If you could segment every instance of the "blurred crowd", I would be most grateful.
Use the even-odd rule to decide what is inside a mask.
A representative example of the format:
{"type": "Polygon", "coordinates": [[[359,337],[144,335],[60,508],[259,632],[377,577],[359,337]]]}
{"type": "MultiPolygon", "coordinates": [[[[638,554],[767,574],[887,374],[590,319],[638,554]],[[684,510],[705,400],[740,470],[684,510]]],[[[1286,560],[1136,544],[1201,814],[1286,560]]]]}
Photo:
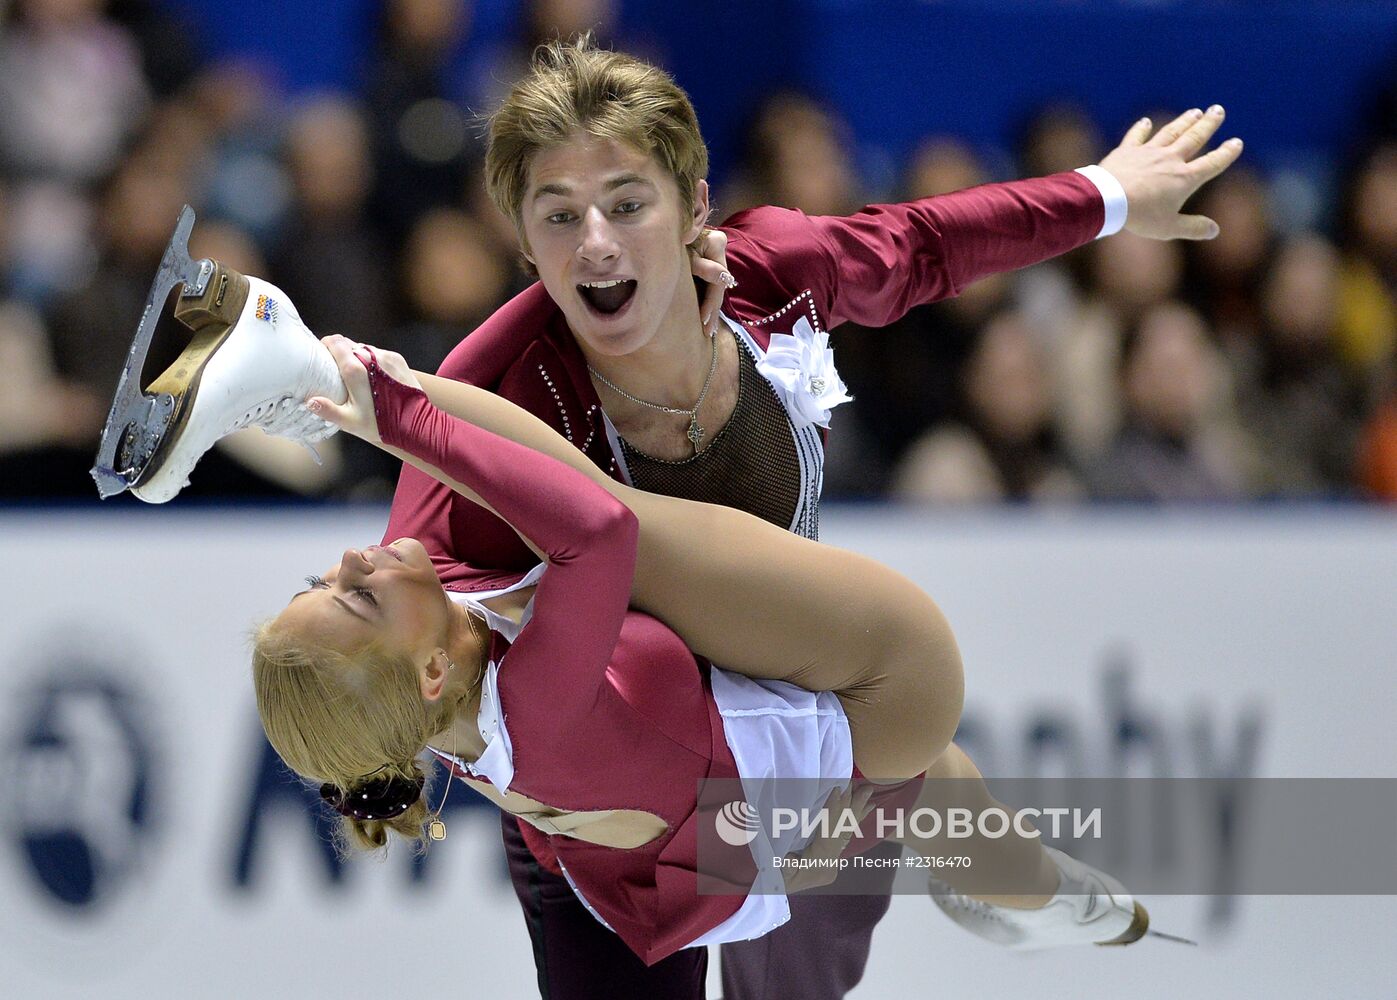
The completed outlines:
{"type": "MultiPolygon", "coordinates": [[[[470,24],[467,0],[388,0],[360,92],[285,99],[253,65],[201,61],[189,31],[157,4],[95,0],[13,0],[0,34],[0,498],[92,497],[87,471],[145,295],[181,204],[191,202],[200,215],[190,249],[281,285],[313,328],[393,348],[427,371],[525,283],[511,226],[488,205],[480,179],[481,129],[469,108],[488,107],[541,39],[593,28],[605,39],[617,4],[603,0],[534,0],[519,41],[464,84],[449,62],[470,24]]],[[[1192,209],[1218,220],[1222,236],[1204,244],[1158,243],[1122,234],[1025,272],[981,281],[954,300],[919,308],[888,330],[836,330],[836,361],[856,400],[837,411],[827,470],[827,494],[941,503],[1126,501],[1205,502],[1269,499],[1397,498],[1397,120],[1378,105],[1370,136],[1313,214],[1288,210],[1293,191],[1241,164],[1203,190],[1192,209]]],[[[845,121],[804,94],[773,94],[750,121],[742,163],[715,192],[717,219],[752,204],[778,204],[816,214],[848,214],[867,202],[930,196],[997,179],[1041,175],[1098,161],[1111,144],[1079,109],[1059,104],[1040,110],[1011,151],[971,149],[953,136],[927,136],[892,191],[865,187],[845,121]]],[[[252,430],[229,437],[200,466],[191,493],[218,496],[384,498],[397,474],[384,456],[337,435],[317,456],[252,430]]]]}

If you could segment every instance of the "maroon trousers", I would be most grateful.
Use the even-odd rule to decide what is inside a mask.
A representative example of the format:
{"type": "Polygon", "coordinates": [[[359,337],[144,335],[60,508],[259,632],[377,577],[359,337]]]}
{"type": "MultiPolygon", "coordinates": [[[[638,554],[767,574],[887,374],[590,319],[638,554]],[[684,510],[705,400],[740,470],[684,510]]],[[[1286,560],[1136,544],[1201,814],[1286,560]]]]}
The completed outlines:
{"type": "MultiPolygon", "coordinates": [[[[531,936],[541,998],[552,1000],[705,1000],[708,948],[684,949],[648,968],[613,932],[607,930],[584,908],[566,881],[541,866],[529,851],[514,816],[502,813],[502,830],[511,878],[531,936]]],[[[791,921],[761,939],[722,945],[723,1000],[839,1000],[861,980],[869,955],[873,929],[888,910],[894,867],[860,874],[861,895],[800,894],[790,898],[791,921]]],[[[897,855],[901,847],[884,843],[866,852],[872,857],[897,855]]]]}

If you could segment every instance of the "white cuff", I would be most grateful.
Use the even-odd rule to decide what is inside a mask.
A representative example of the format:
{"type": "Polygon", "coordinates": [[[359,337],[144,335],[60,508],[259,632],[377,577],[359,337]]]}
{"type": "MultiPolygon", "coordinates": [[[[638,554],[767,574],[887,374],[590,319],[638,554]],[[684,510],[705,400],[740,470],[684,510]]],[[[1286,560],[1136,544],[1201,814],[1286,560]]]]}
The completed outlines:
{"type": "Polygon", "coordinates": [[[1096,239],[1112,235],[1120,231],[1126,223],[1128,208],[1126,195],[1122,186],[1115,177],[1099,165],[1092,165],[1076,169],[1097,187],[1103,199],[1105,209],[1103,226],[1096,239]]]}

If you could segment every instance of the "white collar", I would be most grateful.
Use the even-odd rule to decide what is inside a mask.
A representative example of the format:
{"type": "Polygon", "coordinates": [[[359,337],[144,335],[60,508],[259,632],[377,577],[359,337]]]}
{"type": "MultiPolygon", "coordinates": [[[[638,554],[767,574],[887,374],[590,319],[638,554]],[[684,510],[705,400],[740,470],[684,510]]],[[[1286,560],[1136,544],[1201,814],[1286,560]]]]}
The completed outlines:
{"type": "MultiPolygon", "coordinates": [[[[483,677],[477,723],[478,730],[486,747],[475,762],[468,762],[429,745],[429,750],[443,760],[455,763],[462,771],[487,780],[501,792],[506,792],[513,780],[514,772],[512,745],[499,699],[498,678],[501,661],[489,660],[483,677]]],[[[512,592],[537,583],[546,567],[547,563],[540,563],[520,580],[509,587],[493,591],[469,593],[447,592],[451,599],[483,615],[490,630],[501,634],[513,644],[522,628],[532,619],[534,604],[532,597],[525,607],[518,623],[485,607],[480,601],[512,592]]]]}

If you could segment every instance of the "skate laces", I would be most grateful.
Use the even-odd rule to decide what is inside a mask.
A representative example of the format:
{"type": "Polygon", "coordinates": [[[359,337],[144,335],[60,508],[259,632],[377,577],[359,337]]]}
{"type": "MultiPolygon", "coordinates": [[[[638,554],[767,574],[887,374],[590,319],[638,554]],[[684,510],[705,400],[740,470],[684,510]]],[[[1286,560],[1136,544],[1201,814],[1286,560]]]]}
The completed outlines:
{"type": "Polygon", "coordinates": [[[229,424],[220,437],[251,426],[257,426],[266,433],[296,441],[308,450],[317,464],[324,464],[313,443],[326,439],[336,431],[336,426],[312,413],[304,402],[289,395],[275,399],[265,400],[245,412],[229,424]]]}

